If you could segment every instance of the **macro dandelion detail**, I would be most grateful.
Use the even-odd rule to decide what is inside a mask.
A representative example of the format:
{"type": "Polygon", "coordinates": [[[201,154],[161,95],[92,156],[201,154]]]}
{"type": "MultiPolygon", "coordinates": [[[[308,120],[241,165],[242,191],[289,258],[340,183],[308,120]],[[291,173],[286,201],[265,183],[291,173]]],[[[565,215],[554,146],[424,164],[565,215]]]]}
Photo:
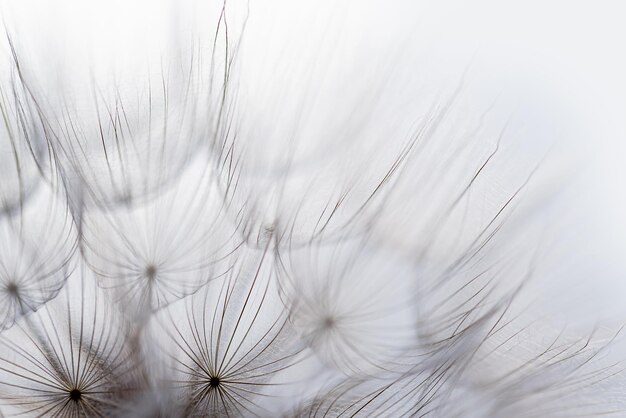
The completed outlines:
{"type": "Polygon", "coordinates": [[[189,298],[172,305],[155,316],[155,320],[163,331],[154,333],[167,335],[163,352],[167,357],[163,362],[171,364],[173,371],[164,373],[165,379],[174,379],[173,384],[181,393],[185,416],[237,416],[260,415],[268,413],[258,399],[267,396],[279,396],[270,389],[288,384],[280,379],[281,372],[303,360],[304,345],[295,338],[295,333],[277,296],[276,281],[266,254],[253,254],[248,261],[243,255],[243,264],[237,263],[220,284],[213,282],[189,298]]]}
{"type": "Polygon", "coordinates": [[[402,364],[400,355],[417,344],[415,294],[410,277],[415,273],[414,267],[400,258],[393,258],[391,254],[375,249],[364,240],[346,240],[338,244],[314,244],[304,250],[295,249],[278,255],[281,274],[280,291],[292,323],[319,358],[328,362],[339,370],[344,370],[349,374],[376,374],[387,369],[392,360],[402,364]]]}
{"type": "Polygon", "coordinates": [[[0,328],[9,328],[16,319],[29,312],[34,311],[54,297],[64,285],[72,270],[71,261],[78,245],[78,239],[75,226],[68,207],[63,200],[57,197],[47,184],[43,184],[34,191],[27,206],[20,211],[0,219],[0,249],[0,265],[2,269],[0,275],[1,290],[0,297],[3,302],[3,309],[0,315],[0,328]],[[42,241],[41,236],[47,237],[42,241]]]}
{"type": "Polygon", "coordinates": [[[615,39],[626,37],[616,4],[581,5],[558,0],[554,4],[414,1],[164,0],[148,1],[0,0],[0,417],[331,417],[535,418],[626,417],[626,374],[624,370],[624,220],[622,146],[626,59],[615,39]]]}
{"type": "Polygon", "coordinates": [[[106,302],[87,269],[83,266],[78,268],[58,296],[35,314],[24,318],[3,335],[0,371],[2,375],[2,393],[8,413],[19,415],[48,416],[105,416],[115,410],[124,398],[130,396],[140,388],[141,374],[127,338],[128,326],[122,316],[115,313],[106,302]]]}
{"type": "Polygon", "coordinates": [[[180,183],[163,191],[148,203],[122,206],[105,211],[88,211],[83,214],[82,223],[85,259],[97,275],[103,288],[110,289],[113,295],[137,313],[155,310],[194,292],[209,281],[224,275],[232,268],[230,264],[238,250],[243,246],[243,238],[238,234],[234,220],[227,214],[227,210],[209,173],[196,164],[192,164],[187,173],[181,175],[180,183]]]}

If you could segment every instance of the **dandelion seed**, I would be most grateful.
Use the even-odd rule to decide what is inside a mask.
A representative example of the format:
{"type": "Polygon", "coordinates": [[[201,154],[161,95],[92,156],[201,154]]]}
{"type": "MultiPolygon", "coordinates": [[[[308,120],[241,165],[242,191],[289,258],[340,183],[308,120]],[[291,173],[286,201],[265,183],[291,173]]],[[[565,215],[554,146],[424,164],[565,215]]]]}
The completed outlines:
{"type": "Polygon", "coordinates": [[[84,254],[88,263],[97,274],[101,287],[111,290],[113,298],[123,303],[123,307],[135,314],[142,316],[194,292],[209,281],[224,275],[229,271],[231,262],[243,244],[218,192],[211,171],[199,164],[195,164],[172,188],[162,192],[153,201],[104,211],[85,213],[83,221],[84,254]]]}
{"type": "Polygon", "coordinates": [[[63,200],[58,200],[56,195],[43,184],[25,205],[19,213],[0,219],[0,330],[12,326],[15,320],[21,316],[37,310],[42,305],[56,296],[71,272],[70,262],[76,249],[78,240],[72,219],[63,200]]]}
{"type": "Polygon", "coordinates": [[[303,345],[299,342],[288,321],[279,299],[270,260],[264,260],[267,254],[261,256],[251,253],[246,261],[239,263],[222,279],[211,282],[205,288],[157,313],[153,324],[157,330],[152,333],[159,341],[171,369],[165,376],[176,388],[186,416],[244,416],[268,414],[271,406],[267,401],[267,397],[276,397],[287,383],[280,380],[280,374],[302,359],[303,345]]]}
{"type": "Polygon", "coordinates": [[[349,374],[377,374],[386,369],[395,358],[400,365],[402,355],[419,344],[416,332],[417,315],[415,286],[421,274],[414,265],[385,251],[375,248],[365,239],[353,239],[334,244],[314,244],[309,247],[282,252],[278,250],[278,259],[281,275],[281,294],[294,326],[317,354],[327,363],[349,374]]]}
{"type": "Polygon", "coordinates": [[[106,300],[96,287],[88,269],[82,265],[73,275],[58,296],[32,315],[21,319],[0,337],[2,352],[0,356],[0,396],[9,415],[44,416],[108,416],[127,397],[142,389],[142,376],[137,357],[128,344],[128,325],[120,315],[108,305],[106,300]]]}

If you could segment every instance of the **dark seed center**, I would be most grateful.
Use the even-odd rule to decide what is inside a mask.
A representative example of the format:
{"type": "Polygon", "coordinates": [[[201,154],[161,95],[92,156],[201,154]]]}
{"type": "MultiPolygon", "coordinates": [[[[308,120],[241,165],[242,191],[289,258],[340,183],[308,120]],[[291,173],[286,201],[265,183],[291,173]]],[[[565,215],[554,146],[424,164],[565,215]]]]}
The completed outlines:
{"type": "Polygon", "coordinates": [[[326,329],[330,329],[335,327],[336,323],[335,319],[332,317],[325,317],[323,321],[323,328],[326,329]]]}
{"type": "Polygon", "coordinates": [[[220,385],[220,381],[219,377],[215,377],[215,376],[210,378],[209,385],[212,388],[216,388],[220,385]]]}
{"type": "Polygon", "coordinates": [[[77,389],[74,389],[70,391],[69,395],[70,399],[77,402],[78,401],[81,399],[81,391],[77,389]]]}
{"type": "Polygon", "coordinates": [[[154,265],[150,265],[146,267],[145,272],[145,276],[150,280],[154,280],[154,279],[156,276],[157,270],[155,266],[154,265]]]}
{"type": "Polygon", "coordinates": [[[9,294],[13,296],[17,296],[19,292],[19,290],[17,284],[13,282],[7,283],[6,290],[9,294]]]}

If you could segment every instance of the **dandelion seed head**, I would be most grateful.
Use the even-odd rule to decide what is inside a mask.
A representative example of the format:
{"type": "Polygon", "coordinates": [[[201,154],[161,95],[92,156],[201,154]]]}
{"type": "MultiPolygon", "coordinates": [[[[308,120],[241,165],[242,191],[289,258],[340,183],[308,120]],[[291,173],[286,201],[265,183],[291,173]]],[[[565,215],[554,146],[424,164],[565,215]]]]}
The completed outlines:
{"type": "Polygon", "coordinates": [[[4,306],[0,313],[0,329],[5,329],[13,325],[14,321],[20,317],[38,309],[49,300],[55,297],[66,281],[71,269],[71,263],[77,244],[77,237],[73,222],[63,201],[57,197],[49,187],[42,185],[22,207],[20,211],[4,218],[0,217],[0,303],[4,306]]]}
{"type": "MultiPolygon", "coordinates": [[[[624,374],[613,331],[580,332],[572,311],[563,310],[573,329],[560,329],[530,299],[542,293],[528,289],[538,281],[551,282],[542,265],[553,237],[543,233],[555,225],[569,202],[552,207],[550,202],[567,184],[547,181],[554,166],[546,163],[556,127],[542,102],[527,112],[478,56],[470,63],[453,55],[427,32],[455,19],[455,10],[440,20],[437,9],[402,0],[391,8],[383,1],[359,2],[357,7],[328,0],[310,2],[271,0],[258,8],[243,1],[150,0],[85,2],[81,0],[0,2],[0,226],[0,416],[223,417],[273,416],[306,417],[546,417],[625,415],[624,374]]],[[[464,9],[463,20],[474,24],[473,6],[464,9]]],[[[517,42],[503,42],[519,56],[517,42]]],[[[568,158],[562,147],[554,160],[568,158]]]]}
{"type": "Polygon", "coordinates": [[[139,360],[133,349],[127,323],[117,310],[111,308],[96,285],[92,273],[81,262],[59,295],[37,311],[17,320],[16,324],[0,336],[2,351],[0,355],[0,397],[13,413],[27,415],[40,411],[61,416],[74,416],[78,414],[105,415],[113,410],[139,390],[143,381],[139,360]]]}
{"type": "Polygon", "coordinates": [[[141,317],[196,291],[208,282],[226,274],[234,259],[233,255],[243,246],[243,239],[239,235],[233,220],[221,200],[211,171],[199,162],[190,166],[177,184],[164,190],[152,200],[134,203],[130,206],[120,206],[106,210],[85,212],[83,226],[84,254],[88,264],[97,275],[99,282],[124,309],[131,310],[130,315],[141,317]]]}
{"type": "Polygon", "coordinates": [[[280,380],[281,375],[299,361],[304,348],[301,341],[297,339],[282,307],[278,294],[269,250],[261,254],[256,251],[250,250],[243,253],[245,257],[238,260],[231,272],[223,278],[210,282],[206,287],[158,312],[150,323],[165,355],[163,363],[170,365],[164,375],[175,376],[180,397],[186,401],[187,414],[191,416],[214,415],[245,415],[246,411],[255,414],[266,412],[268,396],[273,397],[277,394],[270,389],[286,385],[280,380]]]}
{"type": "Polygon", "coordinates": [[[376,248],[366,238],[350,239],[331,244],[320,244],[310,247],[279,253],[280,276],[284,302],[289,310],[291,321],[302,337],[324,362],[346,373],[378,373],[382,364],[421,342],[414,331],[418,314],[415,305],[415,285],[418,279],[418,270],[406,260],[389,256],[388,252],[376,248]]]}

